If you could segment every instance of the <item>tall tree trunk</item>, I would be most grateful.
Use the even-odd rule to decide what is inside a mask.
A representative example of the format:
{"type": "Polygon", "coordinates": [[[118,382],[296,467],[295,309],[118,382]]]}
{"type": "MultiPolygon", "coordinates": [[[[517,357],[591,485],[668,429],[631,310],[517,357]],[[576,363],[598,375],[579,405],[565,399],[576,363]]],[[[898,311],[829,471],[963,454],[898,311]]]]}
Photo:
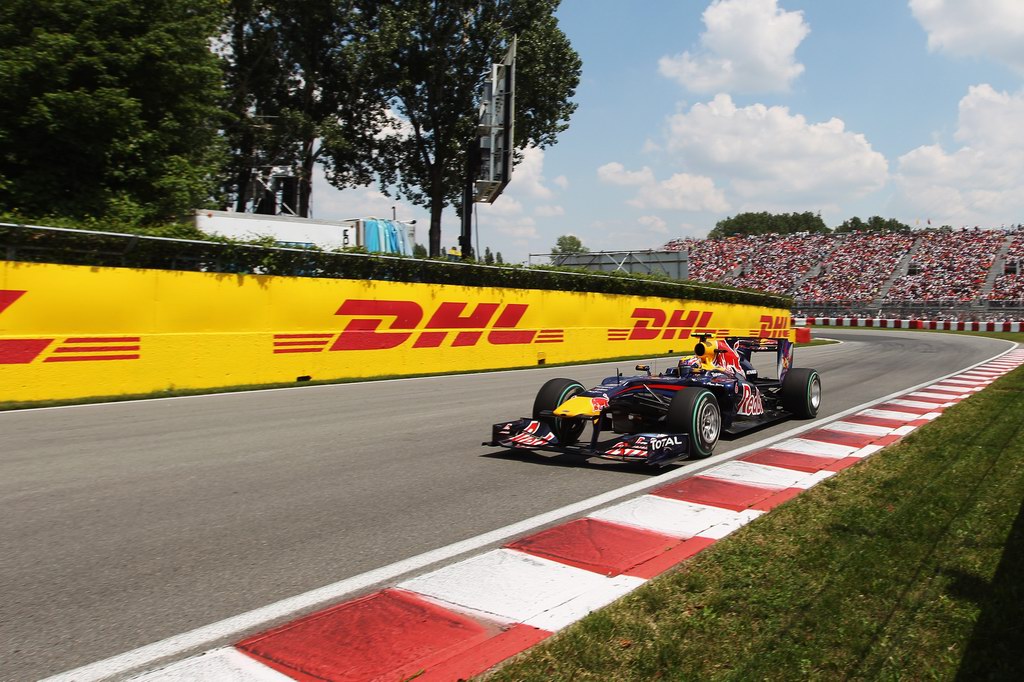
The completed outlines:
{"type": "Polygon", "coordinates": [[[252,184],[252,160],[254,153],[254,142],[253,135],[249,132],[245,132],[242,137],[236,158],[243,161],[236,161],[235,187],[237,192],[235,206],[236,212],[245,212],[248,206],[248,202],[252,184]]]}
{"type": "Polygon", "coordinates": [[[443,203],[439,199],[431,201],[430,211],[431,219],[429,233],[429,253],[430,257],[439,257],[445,254],[441,254],[441,217],[443,209],[443,203]]]}
{"type": "Polygon", "coordinates": [[[313,173],[315,167],[316,155],[314,151],[315,139],[308,139],[303,142],[299,181],[299,208],[291,207],[298,212],[299,217],[308,218],[310,213],[313,173]]]}

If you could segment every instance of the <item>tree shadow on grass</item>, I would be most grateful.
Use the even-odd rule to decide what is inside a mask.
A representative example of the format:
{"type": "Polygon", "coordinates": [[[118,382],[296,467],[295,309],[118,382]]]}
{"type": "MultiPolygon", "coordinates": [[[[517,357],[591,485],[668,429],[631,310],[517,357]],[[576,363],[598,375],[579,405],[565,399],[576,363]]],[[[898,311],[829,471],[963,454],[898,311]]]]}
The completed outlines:
{"type": "Polygon", "coordinates": [[[982,612],[967,645],[956,679],[961,682],[984,680],[1024,680],[1024,505],[1022,505],[1008,537],[998,568],[990,585],[968,575],[953,585],[958,594],[977,602],[982,612]]]}

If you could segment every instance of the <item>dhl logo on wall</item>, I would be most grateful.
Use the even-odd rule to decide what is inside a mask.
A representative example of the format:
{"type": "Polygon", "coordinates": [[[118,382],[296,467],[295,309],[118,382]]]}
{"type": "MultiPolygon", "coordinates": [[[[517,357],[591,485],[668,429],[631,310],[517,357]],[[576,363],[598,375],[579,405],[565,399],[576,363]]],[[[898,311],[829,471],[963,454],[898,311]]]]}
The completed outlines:
{"type": "Polygon", "coordinates": [[[487,369],[692,350],[691,337],[701,333],[776,336],[791,334],[788,310],[703,302],[583,293],[438,285],[70,266],[0,261],[0,403],[272,383],[487,369]]]}
{"type": "MultiPolygon", "coordinates": [[[[136,360],[140,358],[141,338],[137,336],[101,336],[93,337],[0,339],[0,364],[27,364],[39,359],[44,363],[63,362],[86,362],[120,360],[136,360]]],[[[0,290],[0,314],[27,292],[14,290],[0,290]]]]}

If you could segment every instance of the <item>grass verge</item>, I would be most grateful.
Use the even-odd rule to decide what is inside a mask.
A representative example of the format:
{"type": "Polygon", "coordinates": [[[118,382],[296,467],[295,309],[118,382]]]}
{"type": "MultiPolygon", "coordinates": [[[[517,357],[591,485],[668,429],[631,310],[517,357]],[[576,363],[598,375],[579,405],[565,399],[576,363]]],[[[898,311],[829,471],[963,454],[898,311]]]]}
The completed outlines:
{"type": "MultiPolygon", "coordinates": [[[[146,393],[88,397],[72,399],[37,401],[0,401],[0,411],[101,403],[229,393],[320,385],[329,385],[433,376],[439,376],[438,372],[406,375],[382,375],[371,377],[326,379],[300,382],[290,382],[189,389],[169,389],[146,393]]],[[[634,362],[639,358],[635,355],[562,363],[555,363],[543,365],[547,367],[576,366],[586,364],[623,361],[634,362]]],[[[537,368],[536,365],[485,370],[478,369],[446,372],[442,375],[472,374],[537,368]]],[[[830,340],[821,339],[798,344],[797,347],[824,345],[836,343],[830,340]]],[[[677,352],[666,354],[642,356],[648,358],[678,357],[684,353],[677,352]]]]}
{"type": "Polygon", "coordinates": [[[1024,648],[1024,430],[1024,370],[1016,370],[880,454],[842,472],[730,536],[670,573],[649,583],[613,605],[584,619],[488,677],[489,682],[551,680],[766,680],[805,679],[934,680],[1019,679],[1024,648]]]}

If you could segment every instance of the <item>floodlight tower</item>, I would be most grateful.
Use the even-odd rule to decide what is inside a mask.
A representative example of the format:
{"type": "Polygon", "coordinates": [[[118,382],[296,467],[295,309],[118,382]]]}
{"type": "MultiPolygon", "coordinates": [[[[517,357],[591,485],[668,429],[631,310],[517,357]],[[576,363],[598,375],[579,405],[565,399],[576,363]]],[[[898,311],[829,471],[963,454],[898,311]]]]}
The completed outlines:
{"type": "Polygon", "coordinates": [[[476,139],[468,151],[466,180],[463,194],[461,235],[459,240],[463,259],[468,260],[473,258],[472,239],[472,208],[474,202],[493,203],[510,181],[513,165],[516,38],[514,37],[501,62],[492,65],[490,74],[484,84],[479,111],[479,120],[476,139]]]}

